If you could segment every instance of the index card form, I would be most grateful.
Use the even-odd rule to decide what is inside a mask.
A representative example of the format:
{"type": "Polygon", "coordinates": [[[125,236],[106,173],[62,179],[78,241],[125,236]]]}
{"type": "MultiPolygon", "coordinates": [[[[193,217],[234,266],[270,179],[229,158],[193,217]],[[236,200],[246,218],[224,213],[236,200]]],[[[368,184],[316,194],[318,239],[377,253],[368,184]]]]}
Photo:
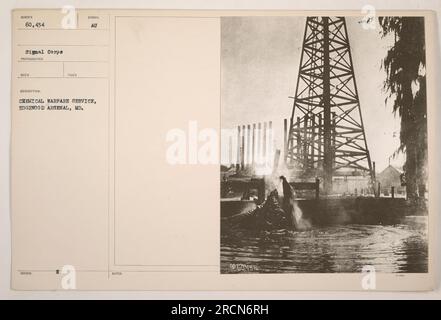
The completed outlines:
{"type": "Polygon", "coordinates": [[[108,196],[109,59],[109,15],[99,12],[57,10],[13,10],[12,99],[11,195],[13,237],[12,238],[13,256],[12,277],[17,288],[22,282],[32,286],[33,281],[45,280],[48,287],[61,288],[62,267],[66,265],[75,266],[77,273],[107,273],[108,196]]]}

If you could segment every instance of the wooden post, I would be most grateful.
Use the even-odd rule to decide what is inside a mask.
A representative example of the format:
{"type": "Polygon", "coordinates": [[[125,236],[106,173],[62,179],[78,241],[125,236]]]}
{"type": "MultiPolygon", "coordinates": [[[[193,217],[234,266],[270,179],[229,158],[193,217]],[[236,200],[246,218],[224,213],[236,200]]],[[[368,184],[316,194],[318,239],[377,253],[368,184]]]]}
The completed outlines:
{"type": "Polygon", "coordinates": [[[311,168],[314,168],[315,158],[315,147],[314,149],[315,143],[316,132],[315,125],[315,116],[313,113],[311,116],[311,125],[312,131],[310,145],[311,161],[311,168]]]}
{"type": "Polygon", "coordinates": [[[372,177],[373,181],[372,179],[373,192],[375,196],[377,196],[376,193],[375,187],[376,181],[376,164],[374,160],[372,163],[372,177]]]}
{"type": "Polygon", "coordinates": [[[315,183],[316,184],[315,189],[315,196],[318,201],[319,197],[320,183],[320,182],[319,178],[316,178],[315,183]]]}
{"type": "MultiPolygon", "coordinates": [[[[292,116],[290,119],[289,129],[288,130],[288,134],[290,134],[292,129],[293,129],[294,119],[292,116]]],[[[287,143],[288,151],[290,148],[294,148],[294,144],[293,141],[290,141],[290,137],[288,135],[288,139],[287,143]]],[[[288,160],[289,162],[289,159],[288,160]]]]}
{"type": "Polygon", "coordinates": [[[302,151],[301,148],[301,144],[300,127],[300,117],[297,117],[296,128],[297,129],[296,131],[297,141],[296,145],[298,160],[297,158],[298,162],[301,158],[302,151]]]}
{"type": "Polygon", "coordinates": [[[395,188],[393,185],[391,188],[391,197],[394,198],[395,198],[395,188]]]}
{"type": "Polygon", "coordinates": [[[331,62],[332,60],[330,54],[330,37],[329,26],[330,18],[326,17],[322,17],[323,35],[323,46],[322,44],[323,51],[322,55],[323,59],[323,71],[322,75],[323,83],[322,87],[323,91],[321,103],[323,108],[324,122],[324,130],[323,134],[324,140],[324,162],[323,166],[324,176],[323,187],[325,194],[329,195],[332,191],[333,162],[332,151],[332,133],[331,110],[331,73],[331,62]]]}
{"type": "Polygon", "coordinates": [[[381,186],[380,182],[378,182],[377,187],[377,197],[380,197],[381,193],[381,186]]]}
{"type": "Polygon", "coordinates": [[[306,114],[304,118],[303,137],[303,168],[306,169],[308,168],[308,160],[309,162],[308,155],[308,143],[307,128],[309,120],[309,116],[307,115],[306,114]]]}
{"type": "Polygon", "coordinates": [[[375,182],[376,180],[376,163],[377,162],[373,161],[373,178],[375,182]]]}
{"type": "Polygon", "coordinates": [[[336,114],[334,111],[332,114],[332,167],[334,171],[336,165],[335,161],[336,147],[336,114]]]}
{"type": "Polygon", "coordinates": [[[324,167],[323,166],[323,160],[322,143],[323,139],[322,132],[322,124],[323,126],[322,114],[320,114],[322,113],[318,114],[318,137],[319,135],[318,144],[318,163],[317,167],[320,168],[324,167]]]}

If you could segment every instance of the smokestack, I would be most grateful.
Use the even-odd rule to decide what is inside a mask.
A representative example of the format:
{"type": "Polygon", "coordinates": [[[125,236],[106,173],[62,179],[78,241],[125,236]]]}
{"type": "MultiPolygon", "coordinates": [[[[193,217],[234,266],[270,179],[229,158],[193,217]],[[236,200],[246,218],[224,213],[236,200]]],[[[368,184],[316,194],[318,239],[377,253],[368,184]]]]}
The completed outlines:
{"type": "Polygon", "coordinates": [[[287,161],[287,153],[288,147],[287,142],[288,144],[287,132],[287,128],[288,122],[287,124],[287,120],[285,117],[284,122],[284,154],[284,162],[286,165],[287,161]]]}
{"type": "Polygon", "coordinates": [[[269,121],[268,136],[268,154],[271,156],[273,152],[273,142],[272,125],[272,121],[269,121]]]}
{"type": "Polygon", "coordinates": [[[245,162],[249,165],[251,162],[251,126],[249,125],[247,125],[247,162],[245,162]]]}
{"type": "Polygon", "coordinates": [[[241,146],[241,168],[244,169],[245,167],[245,128],[246,128],[244,124],[242,127],[242,141],[241,146]]]}
{"type": "Polygon", "coordinates": [[[233,139],[231,135],[229,137],[228,157],[228,164],[230,167],[233,163],[233,139]]]}
{"type": "Polygon", "coordinates": [[[255,133],[256,129],[256,124],[253,124],[252,135],[252,153],[251,162],[254,168],[255,160],[255,145],[256,141],[255,141],[256,136],[255,138],[256,131],[255,133]]]}
{"type": "Polygon", "coordinates": [[[240,168],[240,166],[241,158],[240,160],[241,150],[241,130],[240,126],[238,126],[237,143],[237,153],[236,168],[237,172],[240,168]]]}
{"type": "Polygon", "coordinates": [[[268,123],[264,122],[263,135],[263,147],[262,153],[263,161],[266,165],[267,160],[266,162],[267,156],[266,158],[267,146],[267,124],[268,123]]]}
{"type": "Polygon", "coordinates": [[[259,166],[261,163],[261,153],[262,135],[262,127],[261,123],[258,123],[257,141],[256,159],[256,161],[259,166]]]}

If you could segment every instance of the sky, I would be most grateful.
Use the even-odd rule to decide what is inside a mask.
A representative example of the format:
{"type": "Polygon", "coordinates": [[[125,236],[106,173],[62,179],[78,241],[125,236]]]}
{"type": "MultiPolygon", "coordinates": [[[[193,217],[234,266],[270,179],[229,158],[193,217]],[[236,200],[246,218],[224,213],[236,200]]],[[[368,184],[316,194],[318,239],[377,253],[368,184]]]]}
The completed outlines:
{"type": "MultiPolygon", "coordinates": [[[[301,17],[225,17],[221,23],[221,120],[223,129],[232,129],[240,125],[272,120],[277,148],[283,149],[283,119],[291,116],[293,102],[288,96],[294,96],[297,81],[303,37],[306,19],[301,17]]],[[[400,119],[392,113],[391,103],[384,103],[388,95],[383,88],[386,73],[381,67],[382,60],[393,43],[393,37],[382,38],[379,29],[363,29],[360,17],[347,17],[346,21],[353,60],[367,142],[372,161],[376,162],[377,173],[388,166],[389,162],[396,167],[401,167],[404,159],[402,155],[395,158],[390,158],[399,146],[400,119]]]]}

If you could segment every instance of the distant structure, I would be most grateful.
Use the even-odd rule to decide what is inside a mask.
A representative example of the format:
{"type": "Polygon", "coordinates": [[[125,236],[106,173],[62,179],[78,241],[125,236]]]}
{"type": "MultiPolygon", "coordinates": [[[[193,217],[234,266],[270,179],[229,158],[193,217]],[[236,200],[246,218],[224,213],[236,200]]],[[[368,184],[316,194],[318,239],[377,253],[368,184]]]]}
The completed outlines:
{"type": "Polygon", "coordinates": [[[333,182],[333,193],[341,195],[352,195],[356,196],[363,195],[367,195],[371,194],[370,183],[369,185],[369,180],[362,176],[358,175],[351,175],[347,176],[340,176],[334,177],[333,182]]]}
{"type": "Polygon", "coordinates": [[[382,173],[377,174],[377,181],[380,185],[380,192],[385,195],[388,195],[391,191],[393,186],[395,191],[397,194],[405,194],[405,186],[402,186],[402,181],[401,177],[403,173],[402,171],[390,165],[381,172],[382,173]]]}
{"type": "Polygon", "coordinates": [[[367,176],[367,180],[374,180],[372,166],[364,129],[348,36],[345,18],[341,17],[308,17],[306,22],[301,59],[295,96],[292,113],[289,124],[286,118],[284,123],[285,155],[285,162],[288,168],[296,171],[303,178],[321,177],[325,193],[332,193],[333,177],[352,175],[367,176]]]}

